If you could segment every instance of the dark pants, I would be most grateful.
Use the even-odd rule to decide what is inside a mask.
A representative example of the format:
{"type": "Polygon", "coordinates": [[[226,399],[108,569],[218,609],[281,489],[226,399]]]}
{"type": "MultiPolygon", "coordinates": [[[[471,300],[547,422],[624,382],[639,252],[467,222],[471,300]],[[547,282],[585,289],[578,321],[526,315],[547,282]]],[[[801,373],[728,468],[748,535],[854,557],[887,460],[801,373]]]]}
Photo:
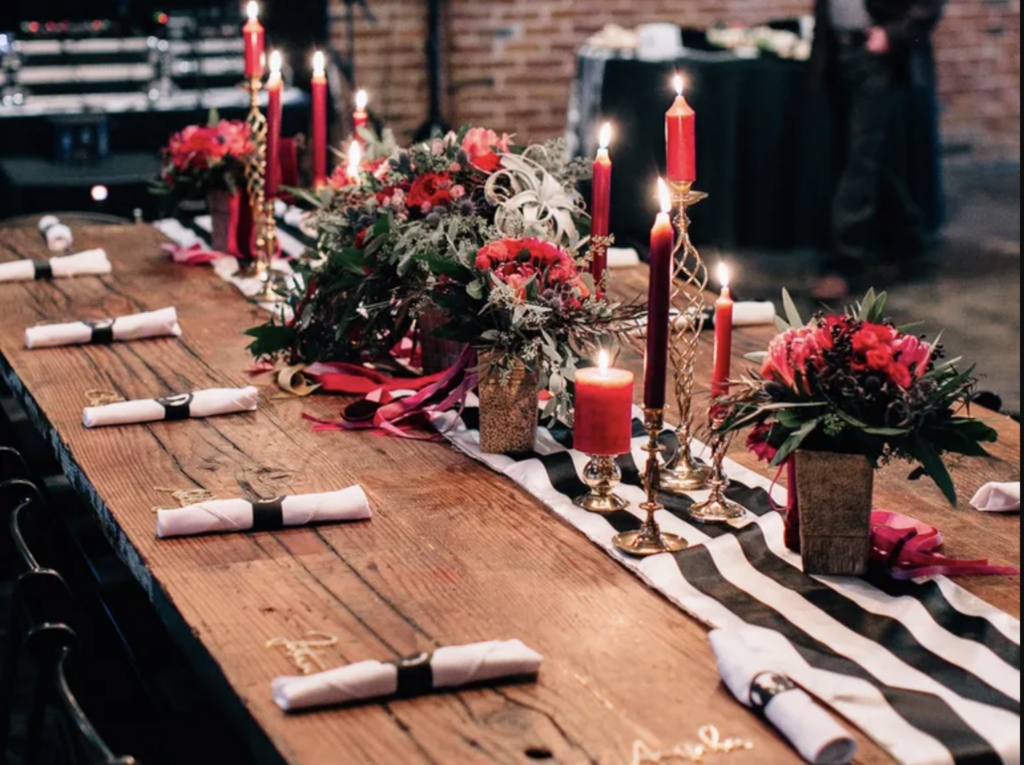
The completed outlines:
{"type": "Polygon", "coordinates": [[[890,57],[874,55],[859,45],[840,45],[834,67],[835,80],[832,86],[837,153],[843,168],[833,206],[834,243],[832,253],[825,264],[825,272],[853,278],[864,275],[887,252],[912,258],[920,254],[924,246],[923,218],[910,193],[901,168],[890,160],[890,125],[899,101],[906,95],[905,89],[899,84],[890,57]]]}

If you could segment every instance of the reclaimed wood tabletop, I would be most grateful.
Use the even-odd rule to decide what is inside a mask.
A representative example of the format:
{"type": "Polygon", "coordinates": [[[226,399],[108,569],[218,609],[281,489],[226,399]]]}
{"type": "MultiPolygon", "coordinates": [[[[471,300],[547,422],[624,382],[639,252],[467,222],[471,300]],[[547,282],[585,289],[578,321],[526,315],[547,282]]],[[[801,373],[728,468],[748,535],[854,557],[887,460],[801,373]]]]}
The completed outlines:
{"type": "MultiPolygon", "coordinates": [[[[266,317],[208,269],[176,266],[160,251],[161,235],[149,226],[85,228],[75,233],[78,248],[104,247],[115,266],[110,277],[0,284],[0,370],[54,447],[70,479],[95,510],[110,539],[148,593],[167,625],[252,744],[245,761],[302,763],[628,763],[635,740],[660,749],[695,740],[700,725],[715,724],[724,735],[750,738],[756,749],[727,757],[734,763],[797,763],[800,758],[760,719],[739,706],[720,683],[705,628],[652,591],[523,490],[443,443],[414,442],[361,433],[313,433],[301,415],[336,418],[346,401],[338,398],[283,399],[268,377],[256,378],[261,390],[260,410],[253,414],[87,431],[81,421],[87,390],[105,390],[133,400],[211,387],[251,385],[244,332],[266,317]],[[299,639],[313,631],[339,638],[324,656],[330,665],[410,655],[448,645],[517,637],[546,656],[539,681],[289,716],[273,705],[270,681],[296,671],[282,651],[265,647],[273,638],[299,639]],[[170,504],[166,490],[205,489],[222,498],[324,492],[356,484],[365,487],[375,512],[372,522],[268,532],[158,541],[153,508],[170,504]],[[29,352],[24,347],[24,328],[43,322],[101,318],[172,306],[178,308],[184,338],[29,352]]],[[[908,483],[905,465],[882,470],[877,489],[878,506],[907,513],[943,528],[951,555],[1020,565],[1020,516],[985,516],[970,509],[966,499],[987,480],[1019,480],[1020,430],[1012,420],[992,415],[1002,438],[989,460],[965,459],[955,472],[963,503],[954,512],[929,482],[908,483]]],[[[1020,582],[1012,577],[962,580],[978,596],[1019,618],[1020,582]]],[[[0,230],[0,261],[47,256],[39,236],[33,229],[0,230]]],[[[736,356],[764,348],[772,328],[738,330],[736,356]]],[[[631,297],[647,288],[643,267],[620,273],[615,289],[631,297]]],[[[706,404],[712,342],[706,340],[699,356],[701,399],[706,404]]],[[[890,762],[890,757],[861,737],[860,763],[890,762]]],[[[732,456],[749,467],[764,470],[737,445],[732,456]]]]}

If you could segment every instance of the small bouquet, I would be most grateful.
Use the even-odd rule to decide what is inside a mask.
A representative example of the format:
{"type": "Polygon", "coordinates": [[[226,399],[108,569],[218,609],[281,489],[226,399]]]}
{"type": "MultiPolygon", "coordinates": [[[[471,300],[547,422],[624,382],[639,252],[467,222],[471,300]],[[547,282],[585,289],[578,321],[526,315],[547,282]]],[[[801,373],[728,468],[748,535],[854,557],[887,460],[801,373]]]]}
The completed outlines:
{"type": "Polygon", "coordinates": [[[798,450],[864,455],[874,467],[900,459],[919,463],[918,475],[929,475],[955,507],[957,494],[943,455],[988,456],[982,444],[997,442],[998,432],[980,420],[965,415],[975,388],[974,367],[961,371],[959,358],[946,361],[939,339],[932,344],[885,319],[886,294],[871,292],[856,308],[843,315],[818,315],[806,326],[787,292],[784,296],[790,323],[782,322],[784,332],[772,342],[767,352],[750,358],[761,363],[760,370],[742,379],[739,392],[728,401],[732,411],[725,431],[754,427],[747,445],[762,458],[779,467],[798,450]]]}
{"type": "Polygon", "coordinates": [[[152,189],[154,193],[171,196],[180,201],[204,199],[214,192],[225,192],[233,196],[244,183],[246,165],[255,148],[250,138],[249,128],[245,123],[221,120],[213,112],[207,126],[191,126],[174,135],[163,152],[164,161],[159,180],[152,189]]]}

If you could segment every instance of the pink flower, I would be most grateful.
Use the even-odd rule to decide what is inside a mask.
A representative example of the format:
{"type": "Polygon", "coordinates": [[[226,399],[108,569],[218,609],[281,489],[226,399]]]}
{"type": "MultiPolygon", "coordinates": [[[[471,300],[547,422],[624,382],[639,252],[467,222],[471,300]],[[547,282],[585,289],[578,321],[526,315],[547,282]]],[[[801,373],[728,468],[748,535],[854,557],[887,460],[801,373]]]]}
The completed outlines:
{"type": "Polygon", "coordinates": [[[439,156],[443,155],[445,151],[445,147],[444,142],[440,139],[434,139],[432,146],[432,152],[434,156],[439,156]]]}
{"type": "Polygon", "coordinates": [[[465,187],[460,185],[456,185],[451,189],[451,193],[452,199],[457,200],[461,199],[465,197],[466,193],[465,187]]]}
{"type": "Polygon", "coordinates": [[[927,373],[936,349],[931,345],[914,336],[902,336],[896,341],[895,348],[899,355],[899,363],[915,373],[916,380],[922,377],[927,373]]]}
{"type": "Polygon", "coordinates": [[[762,461],[771,463],[778,453],[777,449],[771,445],[770,440],[772,429],[772,425],[763,423],[756,426],[752,431],[747,440],[747,448],[757,456],[762,461]]]}
{"type": "Polygon", "coordinates": [[[453,163],[449,168],[449,173],[456,174],[462,172],[463,169],[460,163],[453,163]]]}
{"type": "Polygon", "coordinates": [[[487,173],[492,173],[500,166],[501,160],[498,152],[507,153],[512,145],[511,136],[505,134],[501,138],[495,131],[482,128],[473,128],[467,134],[461,147],[467,154],[473,166],[487,173]]]}

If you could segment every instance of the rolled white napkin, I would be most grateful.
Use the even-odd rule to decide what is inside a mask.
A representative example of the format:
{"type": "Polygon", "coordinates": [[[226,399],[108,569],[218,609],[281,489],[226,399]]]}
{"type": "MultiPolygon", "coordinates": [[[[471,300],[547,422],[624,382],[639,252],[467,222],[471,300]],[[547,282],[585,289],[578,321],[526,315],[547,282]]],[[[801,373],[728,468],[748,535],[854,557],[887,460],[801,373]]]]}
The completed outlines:
{"type": "Polygon", "coordinates": [[[775,324],[777,313],[773,302],[764,302],[740,302],[735,305],[734,314],[734,326],[766,326],[775,324]]]}
{"type": "Polygon", "coordinates": [[[632,248],[616,248],[612,247],[607,250],[608,268],[628,268],[638,266],[641,261],[638,252],[632,248]]]}
{"type": "Polygon", "coordinates": [[[437,649],[435,653],[396,662],[368,661],[305,677],[280,677],[272,681],[273,698],[282,710],[291,711],[396,696],[409,697],[429,693],[435,690],[456,688],[506,678],[535,677],[539,672],[543,657],[518,640],[437,649]]]}
{"type": "Polygon", "coordinates": [[[253,502],[241,499],[209,501],[180,509],[162,510],[158,512],[157,534],[161,538],[166,538],[215,533],[279,530],[283,528],[333,522],[368,520],[372,515],[366,493],[359,485],[338,492],[284,497],[253,502]]]}
{"type": "Polygon", "coordinates": [[[196,419],[242,412],[256,411],[258,406],[258,389],[251,386],[243,389],[212,389],[155,400],[138,400],[85,409],[83,418],[85,427],[90,428],[162,421],[169,420],[196,419]]]}
{"type": "Polygon", "coordinates": [[[0,282],[41,280],[51,278],[67,278],[79,276],[110,274],[112,267],[105,251],[101,249],[95,249],[69,256],[52,258],[40,261],[24,260],[0,264],[0,282]]]}
{"type": "Polygon", "coordinates": [[[31,350],[64,346],[128,341],[165,336],[181,337],[182,333],[175,308],[167,308],[159,311],[132,315],[98,322],[79,322],[40,326],[27,329],[25,335],[26,347],[31,350]]]}
{"type": "Polygon", "coordinates": [[[723,681],[740,703],[763,713],[769,722],[789,741],[805,760],[813,765],[848,765],[856,755],[857,745],[853,737],[804,691],[796,687],[784,676],[777,673],[752,658],[750,649],[741,635],[730,631],[718,630],[711,633],[710,642],[718,660],[718,667],[723,681]]]}
{"type": "Polygon", "coordinates": [[[972,506],[981,512],[1002,513],[1019,512],[1021,508],[1021,483],[989,483],[978,492],[972,500],[972,506]]]}
{"type": "Polygon", "coordinates": [[[48,215],[41,218],[38,224],[38,228],[47,243],[48,249],[52,252],[66,252],[73,244],[73,235],[71,229],[60,221],[56,216],[48,215]]]}

